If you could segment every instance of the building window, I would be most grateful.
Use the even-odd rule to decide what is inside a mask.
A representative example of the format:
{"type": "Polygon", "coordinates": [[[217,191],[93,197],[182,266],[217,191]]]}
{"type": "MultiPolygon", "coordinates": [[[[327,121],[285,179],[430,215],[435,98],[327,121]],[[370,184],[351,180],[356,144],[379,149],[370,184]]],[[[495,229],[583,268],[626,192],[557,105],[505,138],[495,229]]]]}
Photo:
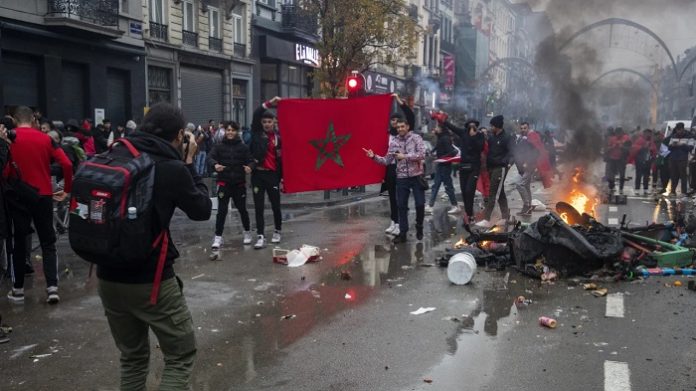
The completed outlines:
{"type": "Polygon", "coordinates": [[[220,12],[217,8],[209,7],[210,29],[210,37],[216,38],[220,39],[222,37],[220,27],[220,12]]]}
{"type": "Polygon", "coordinates": [[[183,30],[191,32],[195,32],[195,22],[194,24],[195,16],[195,8],[193,0],[184,0],[182,4],[183,4],[183,30]]]}
{"type": "Polygon", "coordinates": [[[234,43],[241,44],[246,44],[246,37],[245,30],[244,21],[241,15],[233,14],[234,38],[234,43]]]}
{"type": "Polygon", "coordinates": [[[128,0],[121,0],[120,3],[120,12],[123,13],[129,13],[128,0]]]}
{"type": "Polygon", "coordinates": [[[167,68],[148,66],[148,105],[152,106],[157,103],[162,102],[171,102],[171,70],[167,68]]]}
{"type": "Polygon", "coordinates": [[[149,6],[150,14],[149,12],[150,21],[153,22],[164,25],[166,22],[165,4],[165,0],[149,0],[149,6]]]}
{"type": "Polygon", "coordinates": [[[237,122],[242,126],[248,125],[247,114],[247,92],[248,80],[233,80],[232,90],[233,94],[233,119],[237,122]]]}

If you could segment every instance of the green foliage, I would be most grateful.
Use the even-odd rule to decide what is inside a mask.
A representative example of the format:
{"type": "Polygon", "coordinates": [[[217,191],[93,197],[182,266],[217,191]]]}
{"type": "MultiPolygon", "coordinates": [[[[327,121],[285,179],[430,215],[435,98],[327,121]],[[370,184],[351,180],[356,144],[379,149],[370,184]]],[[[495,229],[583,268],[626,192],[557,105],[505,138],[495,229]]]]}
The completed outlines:
{"type": "Polygon", "coordinates": [[[319,83],[322,95],[329,97],[336,97],[344,94],[344,80],[351,70],[364,71],[377,64],[387,67],[393,67],[413,55],[420,31],[416,21],[409,16],[406,0],[304,0],[301,4],[306,11],[318,18],[320,39],[317,46],[321,57],[321,66],[314,71],[315,80],[319,83]]]}

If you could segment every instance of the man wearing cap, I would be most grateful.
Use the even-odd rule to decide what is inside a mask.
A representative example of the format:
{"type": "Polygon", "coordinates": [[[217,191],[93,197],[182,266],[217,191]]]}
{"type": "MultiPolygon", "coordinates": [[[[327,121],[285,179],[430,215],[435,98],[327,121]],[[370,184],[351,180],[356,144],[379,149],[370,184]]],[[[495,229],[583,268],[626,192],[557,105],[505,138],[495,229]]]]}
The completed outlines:
{"type": "Polygon", "coordinates": [[[513,153],[515,139],[503,129],[504,123],[504,118],[501,114],[490,119],[491,130],[488,141],[489,149],[487,159],[487,168],[490,179],[490,191],[488,196],[485,201],[484,220],[477,225],[488,225],[497,200],[501,209],[502,219],[507,220],[511,217],[504,188],[504,183],[509,167],[513,160],[513,153]]]}

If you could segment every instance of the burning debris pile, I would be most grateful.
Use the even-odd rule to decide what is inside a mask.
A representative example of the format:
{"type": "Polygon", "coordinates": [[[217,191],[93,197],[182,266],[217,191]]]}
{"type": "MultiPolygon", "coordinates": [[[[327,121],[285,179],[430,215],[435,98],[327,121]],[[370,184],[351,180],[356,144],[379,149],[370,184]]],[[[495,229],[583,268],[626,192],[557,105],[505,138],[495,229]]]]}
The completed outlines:
{"type": "Polygon", "coordinates": [[[600,272],[617,280],[652,275],[696,273],[693,269],[682,269],[693,264],[696,250],[670,243],[675,237],[674,226],[654,225],[638,228],[613,228],[602,225],[592,215],[596,199],[584,192],[580,185],[568,195],[570,203],[558,202],[555,212],[551,212],[528,225],[518,223],[508,232],[498,226],[484,232],[474,232],[468,237],[457,242],[453,248],[446,250],[442,262],[443,267],[453,255],[463,252],[472,254],[479,265],[501,270],[511,266],[523,273],[544,280],[551,276],[567,277],[591,275],[600,272]],[[578,211],[574,205],[583,211],[578,211]]]}

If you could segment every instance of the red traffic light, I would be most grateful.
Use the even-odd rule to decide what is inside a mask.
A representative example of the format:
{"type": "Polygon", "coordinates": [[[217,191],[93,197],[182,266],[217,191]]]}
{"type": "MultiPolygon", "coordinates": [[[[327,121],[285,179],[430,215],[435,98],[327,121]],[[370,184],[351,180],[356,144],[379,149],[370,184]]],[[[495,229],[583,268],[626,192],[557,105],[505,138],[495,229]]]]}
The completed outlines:
{"type": "Polygon", "coordinates": [[[354,97],[361,96],[365,94],[365,80],[363,75],[356,71],[352,71],[350,76],[347,77],[345,85],[348,97],[354,97]]]}

